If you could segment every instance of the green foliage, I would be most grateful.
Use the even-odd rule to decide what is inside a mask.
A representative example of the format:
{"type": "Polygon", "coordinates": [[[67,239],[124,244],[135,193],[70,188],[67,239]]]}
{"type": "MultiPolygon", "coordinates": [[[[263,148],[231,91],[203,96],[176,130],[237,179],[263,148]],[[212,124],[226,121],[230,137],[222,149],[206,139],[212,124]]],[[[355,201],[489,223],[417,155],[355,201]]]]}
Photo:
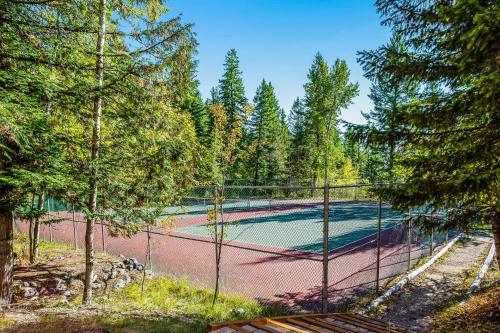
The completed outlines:
{"type": "Polygon", "coordinates": [[[358,93],[358,85],[350,82],[349,79],[350,72],[345,61],[337,59],[334,65],[330,68],[324,58],[318,53],[315,58],[308,75],[308,82],[304,85],[305,93],[304,104],[307,109],[307,115],[306,126],[308,133],[311,137],[308,153],[312,156],[311,170],[312,172],[311,176],[315,181],[325,172],[325,177],[330,178],[336,175],[334,171],[338,165],[342,165],[344,156],[341,147],[339,134],[336,128],[338,117],[342,110],[351,104],[353,99],[358,93]]]}
{"type": "Polygon", "coordinates": [[[264,80],[258,88],[254,99],[255,107],[248,124],[246,145],[248,150],[251,152],[248,161],[248,170],[252,170],[248,178],[253,179],[254,185],[265,183],[269,180],[276,180],[286,174],[285,165],[287,157],[288,139],[288,130],[283,121],[282,111],[279,106],[278,101],[275,95],[273,86],[264,80]]]}
{"type": "MultiPolygon", "coordinates": [[[[383,142],[377,140],[376,133],[394,132],[401,130],[400,125],[392,116],[400,108],[418,96],[420,83],[413,80],[405,79],[395,79],[391,73],[379,72],[373,76],[367,73],[372,81],[369,97],[373,100],[374,108],[368,113],[363,113],[364,118],[368,121],[366,125],[350,125],[349,132],[351,144],[358,144],[358,150],[365,150],[368,157],[360,167],[363,174],[373,182],[392,182],[397,181],[404,177],[404,168],[395,163],[401,154],[412,154],[407,150],[402,149],[401,143],[396,136],[388,136],[383,142]]],[[[400,34],[394,34],[388,44],[384,46],[390,58],[386,59],[387,63],[395,66],[404,59],[401,55],[407,55],[408,47],[400,34]]],[[[362,65],[366,64],[366,58],[361,57],[359,61],[362,65]]]]}
{"type": "Polygon", "coordinates": [[[388,76],[395,82],[421,82],[426,89],[421,96],[404,104],[392,111],[387,121],[397,124],[397,128],[388,128],[383,131],[374,129],[371,134],[372,141],[377,143],[398,142],[410,153],[401,155],[399,163],[405,168],[406,182],[389,193],[395,206],[403,208],[427,205],[433,212],[439,209],[452,209],[446,222],[440,224],[442,228],[449,228],[455,226],[467,228],[477,219],[484,221],[499,221],[500,211],[498,201],[500,167],[497,152],[499,147],[498,134],[500,119],[498,104],[498,85],[500,81],[498,57],[498,39],[500,23],[500,7],[497,1],[464,0],[460,1],[431,1],[420,4],[415,1],[378,0],[377,7],[384,19],[384,23],[400,33],[403,40],[408,46],[408,50],[392,49],[385,46],[373,51],[361,52],[361,60],[368,77],[388,76]]]}
{"type": "Polygon", "coordinates": [[[227,127],[232,127],[234,123],[240,120],[245,116],[245,107],[247,103],[247,99],[245,95],[244,87],[242,77],[242,73],[239,67],[239,60],[235,49],[231,49],[227,54],[225,59],[223,76],[219,83],[218,94],[220,95],[216,97],[224,107],[227,113],[227,127]]]}

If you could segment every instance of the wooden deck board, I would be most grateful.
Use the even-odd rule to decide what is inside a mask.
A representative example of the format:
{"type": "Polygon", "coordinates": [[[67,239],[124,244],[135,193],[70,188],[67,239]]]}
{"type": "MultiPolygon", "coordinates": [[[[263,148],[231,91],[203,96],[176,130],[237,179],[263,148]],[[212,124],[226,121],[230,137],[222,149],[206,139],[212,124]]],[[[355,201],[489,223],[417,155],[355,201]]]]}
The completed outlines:
{"type": "Polygon", "coordinates": [[[397,333],[408,332],[406,329],[400,328],[392,323],[372,318],[357,314],[343,313],[331,313],[329,314],[314,314],[296,315],[267,318],[261,318],[253,320],[243,320],[209,324],[208,331],[220,333],[224,332],[245,333],[263,332],[268,333],[338,333],[384,333],[388,332],[397,333]]]}

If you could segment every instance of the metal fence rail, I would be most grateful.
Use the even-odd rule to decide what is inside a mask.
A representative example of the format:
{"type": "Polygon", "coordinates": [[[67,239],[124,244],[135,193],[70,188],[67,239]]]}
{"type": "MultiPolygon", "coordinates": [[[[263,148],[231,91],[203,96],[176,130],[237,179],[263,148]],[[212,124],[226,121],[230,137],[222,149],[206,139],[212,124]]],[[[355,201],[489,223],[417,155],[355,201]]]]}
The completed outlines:
{"type": "MultiPolygon", "coordinates": [[[[389,184],[355,184],[324,187],[292,186],[241,186],[231,185],[217,190],[224,195],[217,200],[214,186],[198,187],[187,192],[177,206],[166,207],[164,213],[175,217],[175,227],[167,230],[157,226],[148,230],[152,239],[152,256],[155,272],[188,278],[191,282],[210,288],[214,286],[216,273],[213,227],[224,227],[220,266],[221,291],[247,295],[266,303],[289,309],[316,312],[335,310],[354,304],[359,297],[379,291],[394,277],[408,270],[422,257],[430,254],[435,247],[447,240],[447,234],[438,232],[427,234],[412,225],[411,213],[394,210],[379,198],[376,189],[389,184]],[[210,221],[207,214],[219,202],[216,220],[210,221]]],[[[70,243],[83,248],[85,224],[83,214],[70,212],[62,203],[47,202],[46,206],[50,211],[50,218],[61,219],[60,223],[42,226],[42,235],[47,238],[70,243]]],[[[144,227],[142,231],[128,239],[109,237],[109,222],[103,221],[95,229],[95,246],[112,253],[136,257],[140,260],[145,257],[148,229],[144,227]]],[[[26,225],[21,223],[20,228],[25,230],[26,225]]]]}

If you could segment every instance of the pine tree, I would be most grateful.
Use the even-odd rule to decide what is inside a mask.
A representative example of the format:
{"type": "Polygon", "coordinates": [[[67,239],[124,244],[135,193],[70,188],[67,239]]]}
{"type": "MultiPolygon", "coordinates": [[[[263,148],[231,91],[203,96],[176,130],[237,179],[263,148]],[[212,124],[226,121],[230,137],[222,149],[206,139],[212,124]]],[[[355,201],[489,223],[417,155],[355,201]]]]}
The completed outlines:
{"type": "MultiPolygon", "coordinates": [[[[367,126],[375,129],[381,132],[392,132],[398,130],[398,124],[393,121],[391,114],[396,113],[400,107],[406,104],[416,97],[419,89],[419,84],[411,80],[394,80],[388,73],[380,73],[373,78],[373,82],[369,97],[373,100],[374,108],[371,112],[362,114],[368,122],[367,126]]],[[[396,139],[391,137],[383,144],[371,143],[368,138],[367,144],[370,145],[372,154],[380,154],[385,161],[383,166],[377,173],[376,181],[394,181],[403,175],[398,174],[394,165],[394,161],[399,151],[399,143],[396,139]]],[[[391,55],[404,54],[407,52],[407,47],[400,35],[395,34],[390,41],[385,47],[391,55]]],[[[392,57],[386,60],[392,64],[397,64],[400,59],[392,57]]]]}
{"type": "Polygon", "coordinates": [[[242,77],[242,73],[239,67],[239,60],[235,49],[231,49],[227,54],[225,58],[224,69],[224,73],[222,78],[219,82],[218,93],[218,98],[224,107],[227,113],[227,126],[231,127],[234,123],[238,121],[243,117],[245,112],[244,110],[247,103],[242,77]]]}
{"type": "Polygon", "coordinates": [[[446,219],[428,218],[423,214],[415,221],[428,230],[432,228],[448,229],[454,227],[469,229],[478,221],[492,224],[497,252],[497,262],[500,262],[500,222],[499,187],[500,166],[498,156],[499,146],[498,131],[500,127],[499,94],[500,70],[498,39],[500,32],[500,5],[498,1],[413,1],[377,0],[377,8],[384,18],[383,23],[400,33],[408,47],[407,52],[399,52],[385,47],[361,53],[361,62],[368,76],[375,78],[385,74],[398,83],[406,80],[436,85],[439,89],[432,89],[417,99],[403,105],[390,115],[390,121],[398,126],[382,132],[375,129],[369,133],[372,140],[382,144],[391,141],[398,142],[412,153],[400,157],[401,164],[407,171],[404,184],[394,187],[388,194],[393,204],[398,208],[427,207],[432,212],[442,209],[449,211],[446,219]],[[395,64],[391,59],[399,59],[395,64]]]}
{"type": "Polygon", "coordinates": [[[188,111],[191,116],[192,121],[194,125],[199,142],[203,144],[203,145],[207,145],[210,139],[209,135],[210,127],[210,118],[208,110],[206,105],[203,101],[199,92],[197,92],[194,97],[193,96],[183,109],[189,110],[188,111]]]}
{"type": "Polygon", "coordinates": [[[272,84],[263,80],[258,88],[254,98],[255,108],[248,125],[248,138],[247,143],[251,147],[252,153],[249,159],[249,163],[248,168],[252,170],[251,178],[256,186],[259,182],[265,182],[269,180],[274,180],[284,174],[285,163],[287,154],[286,137],[282,121],[282,112],[277,101],[272,84]]]}
{"type": "MultiPolygon", "coordinates": [[[[309,127],[307,123],[308,120],[307,111],[302,101],[298,98],[296,98],[289,113],[288,122],[288,126],[290,129],[291,138],[290,147],[290,153],[288,161],[288,167],[289,177],[292,181],[296,181],[300,184],[304,181],[312,177],[312,169],[311,171],[312,161],[310,151],[312,146],[311,137],[308,132],[309,127]]],[[[303,185],[311,185],[308,182],[303,185]]]]}

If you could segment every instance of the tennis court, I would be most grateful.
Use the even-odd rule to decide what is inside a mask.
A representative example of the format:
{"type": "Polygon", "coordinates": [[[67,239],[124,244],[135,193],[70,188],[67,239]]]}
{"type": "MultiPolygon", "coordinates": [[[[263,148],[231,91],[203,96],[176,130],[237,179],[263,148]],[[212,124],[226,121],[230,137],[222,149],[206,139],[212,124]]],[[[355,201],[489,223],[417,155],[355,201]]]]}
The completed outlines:
{"type": "MultiPolygon", "coordinates": [[[[225,238],[229,242],[233,241],[310,253],[321,253],[323,244],[323,207],[322,202],[289,200],[235,200],[224,204],[224,211],[226,215],[225,238]]],[[[377,230],[378,202],[332,202],[330,206],[329,233],[330,238],[329,247],[330,251],[336,250],[375,235],[377,230]]],[[[382,230],[390,229],[404,218],[404,213],[392,209],[387,205],[382,205],[382,230]]],[[[210,237],[210,233],[206,220],[201,219],[199,224],[177,228],[176,232],[191,235],[210,237]]],[[[211,206],[197,205],[195,206],[187,206],[186,220],[189,215],[204,214],[211,206]]]]}

